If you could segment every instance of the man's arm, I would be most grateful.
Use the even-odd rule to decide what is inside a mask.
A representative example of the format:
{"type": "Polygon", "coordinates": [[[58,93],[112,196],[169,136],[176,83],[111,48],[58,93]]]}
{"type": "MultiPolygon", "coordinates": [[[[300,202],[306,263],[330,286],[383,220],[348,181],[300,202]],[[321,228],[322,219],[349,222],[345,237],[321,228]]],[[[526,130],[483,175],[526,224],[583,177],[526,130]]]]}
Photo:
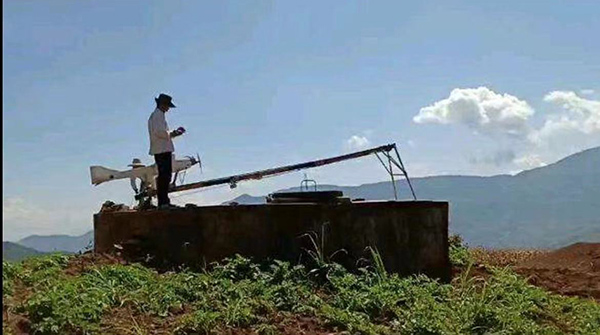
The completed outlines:
{"type": "Polygon", "coordinates": [[[137,178],[134,177],[130,178],[130,182],[133,190],[134,190],[135,194],[138,194],[139,192],[139,191],[136,184],[136,179],[137,178]]]}

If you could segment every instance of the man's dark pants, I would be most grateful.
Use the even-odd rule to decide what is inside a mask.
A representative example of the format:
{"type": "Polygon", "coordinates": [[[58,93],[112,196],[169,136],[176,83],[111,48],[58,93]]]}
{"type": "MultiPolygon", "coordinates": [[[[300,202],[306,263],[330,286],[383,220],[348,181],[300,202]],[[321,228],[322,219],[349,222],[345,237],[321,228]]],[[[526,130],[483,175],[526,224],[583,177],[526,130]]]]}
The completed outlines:
{"type": "Polygon", "coordinates": [[[158,206],[170,204],[170,200],[168,196],[168,192],[172,174],[172,152],[167,152],[154,155],[157,168],[158,168],[157,187],[158,206]]]}

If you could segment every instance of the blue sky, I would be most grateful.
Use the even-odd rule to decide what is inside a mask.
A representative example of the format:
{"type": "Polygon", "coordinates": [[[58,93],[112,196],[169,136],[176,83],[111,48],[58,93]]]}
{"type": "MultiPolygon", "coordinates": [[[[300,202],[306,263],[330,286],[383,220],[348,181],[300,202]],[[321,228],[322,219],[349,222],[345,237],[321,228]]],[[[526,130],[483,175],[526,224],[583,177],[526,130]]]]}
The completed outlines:
{"type": "MultiPolygon", "coordinates": [[[[163,91],[172,95],[178,108],[166,116],[172,128],[183,124],[189,132],[175,143],[177,155],[200,153],[206,166],[202,175],[197,170],[187,176],[189,181],[209,178],[329,156],[367,146],[396,142],[411,175],[509,173],[548,163],[600,143],[600,107],[600,48],[597,37],[600,27],[600,1],[514,1],[492,2],[454,1],[387,1],[373,2],[275,1],[144,1],[11,1],[3,1],[3,238],[10,241],[34,233],[83,233],[91,228],[91,217],[105,199],[132,204],[128,181],[90,186],[89,165],[125,169],[135,156],[150,164],[146,121],[154,106],[153,98],[163,91]],[[504,116],[495,120],[491,106],[499,106],[504,116]]],[[[374,157],[306,172],[321,183],[353,185],[388,179],[374,157]]],[[[242,185],[236,190],[220,189],[179,197],[177,202],[219,203],[243,193],[262,194],[300,183],[302,171],[290,175],[242,185]]]]}

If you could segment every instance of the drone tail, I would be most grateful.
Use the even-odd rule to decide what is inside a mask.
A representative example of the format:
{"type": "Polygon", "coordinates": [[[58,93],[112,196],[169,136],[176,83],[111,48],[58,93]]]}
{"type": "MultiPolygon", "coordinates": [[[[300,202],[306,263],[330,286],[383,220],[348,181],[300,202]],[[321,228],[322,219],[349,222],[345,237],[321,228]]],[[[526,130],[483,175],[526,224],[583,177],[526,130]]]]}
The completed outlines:
{"type": "Polygon", "coordinates": [[[91,177],[91,181],[93,185],[98,185],[104,182],[114,179],[119,179],[118,175],[120,171],[110,169],[100,166],[91,166],[90,169],[91,177]]]}

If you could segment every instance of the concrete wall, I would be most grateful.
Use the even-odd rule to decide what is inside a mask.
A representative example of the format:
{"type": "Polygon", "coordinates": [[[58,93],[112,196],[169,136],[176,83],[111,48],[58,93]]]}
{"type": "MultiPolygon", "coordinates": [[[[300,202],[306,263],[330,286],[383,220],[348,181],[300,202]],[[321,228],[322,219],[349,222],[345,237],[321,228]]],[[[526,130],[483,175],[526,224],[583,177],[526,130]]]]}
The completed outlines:
{"type": "Polygon", "coordinates": [[[304,248],[313,249],[310,240],[302,235],[311,231],[318,233],[320,243],[323,235],[324,254],[329,255],[343,248],[347,253],[337,253],[333,260],[349,268],[355,268],[357,260],[370,257],[366,246],[376,247],[380,253],[387,270],[404,275],[422,273],[447,281],[450,276],[450,266],[448,252],[448,203],[423,201],[405,202],[388,201],[384,202],[362,202],[335,205],[317,204],[286,204],[215,206],[175,209],[162,211],[122,212],[102,212],[94,215],[95,252],[115,252],[115,244],[121,245],[131,255],[151,255],[154,261],[163,265],[185,263],[192,266],[218,261],[238,253],[258,260],[277,259],[295,262],[308,260],[304,248]]]}

